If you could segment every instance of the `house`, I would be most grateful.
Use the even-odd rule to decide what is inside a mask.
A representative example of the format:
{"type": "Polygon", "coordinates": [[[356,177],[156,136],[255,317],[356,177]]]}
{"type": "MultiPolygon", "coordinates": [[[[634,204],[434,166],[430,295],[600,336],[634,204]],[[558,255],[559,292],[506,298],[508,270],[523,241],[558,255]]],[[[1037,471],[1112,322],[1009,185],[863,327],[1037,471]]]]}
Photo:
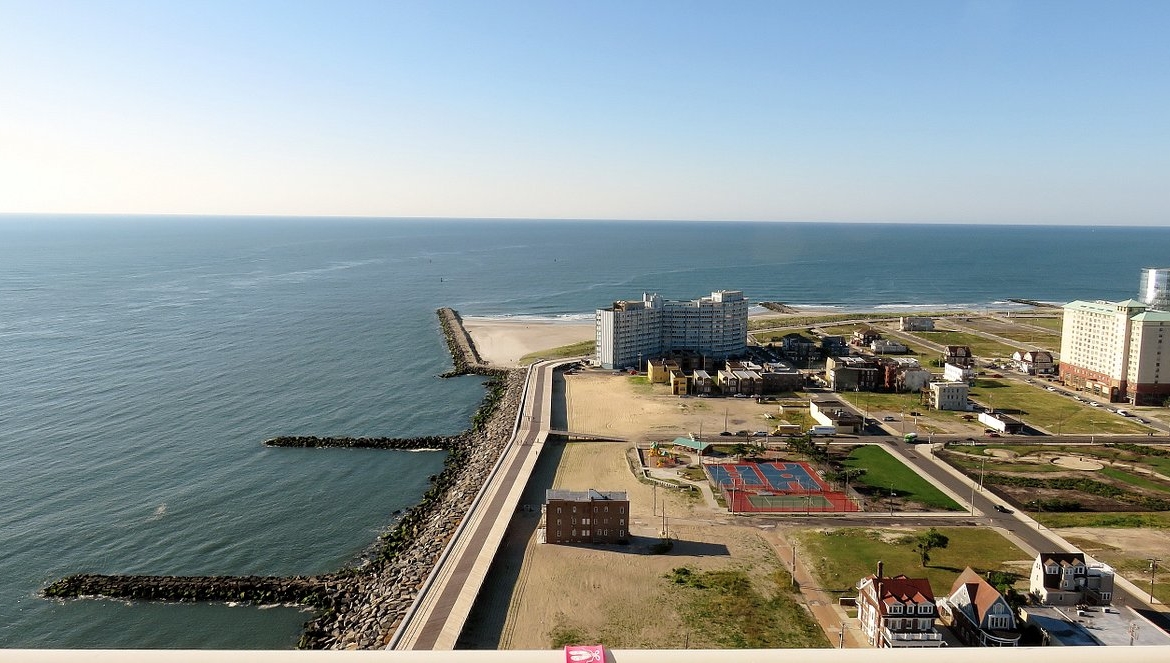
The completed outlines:
{"type": "Polygon", "coordinates": [[[816,342],[799,333],[793,332],[782,337],[781,342],[781,347],[786,356],[791,359],[804,360],[808,359],[817,353],[816,342]]]}
{"type": "Polygon", "coordinates": [[[671,388],[672,395],[679,395],[691,393],[691,378],[683,369],[675,367],[668,372],[668,377],[667,381],[671,388]]]}
{"type": "Polygon", "coordinates": [[[821,347],[822,353],[826,356],[840,356],[849,354],[849,349],[844,336],[836,335],[826,335],[821,337],[821,347]]]}
{"type": "Polygon", "coordinates": [[[1038,602],[1051,605],[1111,605],[1115,572],[1107,565],[1099,563],[1087,564],[1083,552],[1064,552],[1046,553],[1038,553],[1034,561],[1030,578],[1029,591],[1038,602]]]}
{"type": "Polygon", "coordinates": [[[1013,354],[1012,359],[1018,370],[1025,373],[1035,375],[1048,375],[1053,374],[1057,371],[1051,353],[1044,351],[1017,351],[1013,354]]]}
{"type": "Polygon", "coordinates": [[[546,493],[546,500],[542,510],[544,543],[627,543],[628,539],[629,502],[625,491],[603,492],[591,489],[586,491],[573,491],[548,489],[546,493]]]}
{"type": "Polygon", "coordinates": [[[943,363],[948,363],[963,366],[970,367],[975,365],[975,358],[968,346],[953,346],[945,346],[943,356],[943,363]]]}
{"type": "Polygon", "coordinates": [[[934,331],[934,325],[933,319],[928,317],[899,317],[899,330],[908,332],[919,331],[934,331]]]}
{"type": "Polygon", "coordinates": [[[955,581],[948,596],[939,603],[941,621],[948,626],[967,646],[1004,647],[1013,647],[1018,645],[1021,635],[1021,631],[1013,610],[1001,593],[968,566],[955,581]]]}
{"type": "Polygon", "coordinates": [[[967,411],[969,387],[966,382],[932,382],[929,386],[929,406],[939,410],[967,411]]]}
{"type": "Polygon", "coordinates": [[[883,564],[879,561],[876,575],[867,576],[858,583],[858,618],[861,631],[872,646],[885,648],[928,647],[939,647],[945,645],[942,636],[933,624],[938,614],[934,596],[929,583],[925,578],[910,578],[904,575],[888,577],[883,576],[883,564]]]}
{"type": "Polygon", "coordinates": [[[715,389],[715,381],[707,370],[698,369],[693,372],[691,376],[692,386],[694,393],[708,395],[714,393],[715,389]]]}
{"type": "Polygon", "coordinates": [[[873,341],[869,344],[870,350],[876,354],[904,354],[908,352],[908,347],[900,343],[890,340],[882,339],[878,339],[873,341]]]}
{"type": "Polygon", "coordinates": [[[959,381],[965,382],[971,385],[975,385],[976,373],[976,369],[971,366],[965,366],[948,363],[944,365],[944,371],[943,376],[944,380],[956,382],[959,381]]]}
{"type": "Polygon", "coordinates": [[[861,347],[865,347],[869,346],[874,342],[882,339],[882,335],[876,330],[872,328],[865,328],[854,331],[851,342],[854,346],[861,347]]]}
{"type": "Polygon", "coordinates": [[[668,383],[670,371],[680,369],[680,364],[674,360],[664,359],[655,359],[647,362],[647,378],[649,382],[663,384],[668,383]]]}
{"type": "Polygon", "coordinates": [[[834,391],[873,391],[878,384],[879,371],[877,362],[872,358],[856,356],[834,356],[826,359],[826,372],[829,382],[829,387],[834,391]]]}
{"type": "Polygon", "coordinates": [[[881,372],[879,379],[879,388],[890,391],[901,392],[919,392],[931,382],[932,374],[927,370],[921,367],[918,361],[911,357],[883,357],[878,361],[881,372]]]}

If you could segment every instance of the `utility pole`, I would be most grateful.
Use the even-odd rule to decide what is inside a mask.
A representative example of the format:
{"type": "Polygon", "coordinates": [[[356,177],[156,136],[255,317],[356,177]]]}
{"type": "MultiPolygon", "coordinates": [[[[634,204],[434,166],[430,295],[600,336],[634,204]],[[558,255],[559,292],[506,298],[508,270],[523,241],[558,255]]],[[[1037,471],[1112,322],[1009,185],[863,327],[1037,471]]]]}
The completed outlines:
{"type": "Polygon", "coordinates": [[[1155,576],[1158,563],[1163,560],[1159,558],[1149,558],[1150,566],[1149,568],[1151,577],[1150,582],[1150,604],[1153,605],[1155,600],[1154,594],[1155,580],[1155,576]]]}
{"type": "Polygon", "coordinates": [[[979,489],[978,487],[979,492],[982,492],[983,483],[984,479],[984,474],[985,466],[987,458],[983,456],[981,466],[979,482],[979,489]]]}
{"type": "Polygon", "coordinates": [[[796,546],[795,542],[792,546],[792,585],[794,588],[797,587],[796,575],[797,567],[796,546]]]}

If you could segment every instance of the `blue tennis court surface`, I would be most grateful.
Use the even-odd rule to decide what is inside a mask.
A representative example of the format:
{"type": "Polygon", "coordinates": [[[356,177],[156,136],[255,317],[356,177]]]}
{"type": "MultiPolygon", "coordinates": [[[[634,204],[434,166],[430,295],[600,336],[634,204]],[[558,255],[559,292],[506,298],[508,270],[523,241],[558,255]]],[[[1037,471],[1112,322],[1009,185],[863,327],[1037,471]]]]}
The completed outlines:
{"type": "Polygon", "coordinates": [[[703,466],[709,478],[719,489],[732,512],[797,512],[812,513],[860,511],[860,506],[845,494],[834,490],[817,476],[808,464],[796,462],[767,462],[763,463],[743,463],[707,464],[703,466]]]}
{"type": "Polygon", "coordinates": [[[768,462],[764,463],[712,464],[704,466],[712,480],[719,487],[758,487],[782,493],[795,492],[823,492],[829,490],[828,486],[822,482],[808,466],[802,463],[786,462],[768,462]]]}

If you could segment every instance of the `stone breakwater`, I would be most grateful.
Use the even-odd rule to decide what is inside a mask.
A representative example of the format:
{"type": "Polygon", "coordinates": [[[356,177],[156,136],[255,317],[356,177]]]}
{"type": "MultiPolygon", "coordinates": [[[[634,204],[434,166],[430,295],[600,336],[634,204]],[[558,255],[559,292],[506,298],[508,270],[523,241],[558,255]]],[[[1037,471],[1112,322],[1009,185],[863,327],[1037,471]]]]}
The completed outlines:
{"type": "Polygon", "coordinates": [[[453,308],[441,308],[437,310],[442,331],[453,359],[454,369],[442,377],[467,374],[493,374],[500,370],[491,367],[482,361],[470,336],[463,325],[461,317],[453,308]]]}
{"type": "MultiPolygon", "coordinates": [[[[421,447],[391,446],[385,448],[443,448],[448,451],[444,466],[418,504],[404,513],[393,528],[384,534],[359,567],[342,569],[339,573],[308,577],[205,577],[74,575],[59,581],[42,590],[45,597],[66,598],[100,596],[140,600],[245,602],[259,604],[303,604],[319,610],[317,616],[306,624],[298,647],[312,649],[378,649],[387,644],[512,435],[514,422],[520,407],[527,372],[520,370],[505,371],[484,366],[474,355],[473,347],[450,340],[458,335],[448,329],[452,323],[465,335],[456,312],[444,308],[438,312],[456,367],[448,376],[469,373],[490,375],[484,400],[473,418],[471,428],[458,436],[418,438],[421,447]],[[455,315],[445,317],[443,309],[455,315]],[[442,446],[426,447],[442,441],[442,446]]],[[[364,438],[288,437],[265,441],[286,440],[270,446],[359,446],[355,444],[335,444],[364,438]]]]}
{"type": "Polygon", "coordinates": [[[412,438],[397,438],[337,437],[299,436],[279,436],[263,441],[264,446],[286,448],[356,448],[413,450],[434,449],[443,450],[448,449],[453,440],[459,437],[431,436],[412,438]]]}

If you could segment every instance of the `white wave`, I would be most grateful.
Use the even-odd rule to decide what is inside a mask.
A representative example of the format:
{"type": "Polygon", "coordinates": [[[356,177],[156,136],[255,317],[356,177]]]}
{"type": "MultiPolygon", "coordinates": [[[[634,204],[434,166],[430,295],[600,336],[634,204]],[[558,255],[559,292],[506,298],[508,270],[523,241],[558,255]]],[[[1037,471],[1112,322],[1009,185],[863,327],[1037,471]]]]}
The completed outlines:
{"type": "Polygon", "coordinates": [[[167,507],[166,503],[162,503],[155,509],[152,516],[149,520],[151,521],[155,521],[159,520],[164,517],[167,513],[167,507]]]}

